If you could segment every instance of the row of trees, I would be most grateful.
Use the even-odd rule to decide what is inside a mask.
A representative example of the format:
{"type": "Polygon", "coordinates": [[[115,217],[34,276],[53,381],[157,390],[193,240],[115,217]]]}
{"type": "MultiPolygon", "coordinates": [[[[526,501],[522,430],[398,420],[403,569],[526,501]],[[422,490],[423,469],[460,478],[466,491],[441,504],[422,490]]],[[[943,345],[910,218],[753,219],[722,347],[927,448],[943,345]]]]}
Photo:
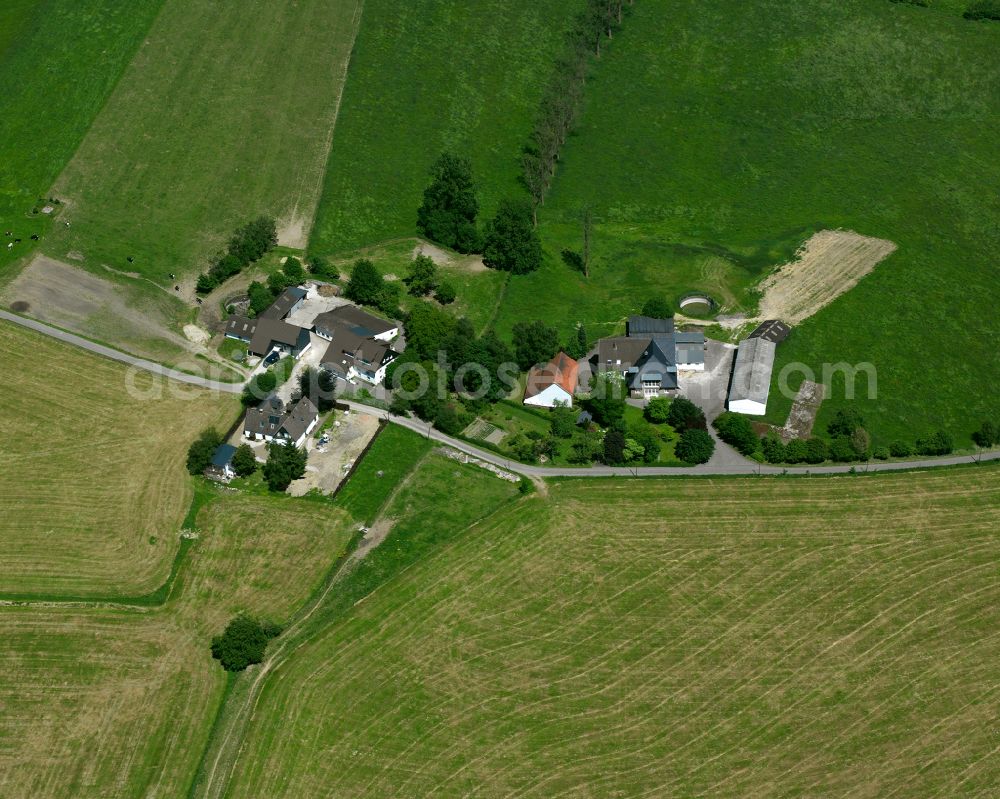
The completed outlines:
{"type": "Polygon", "coordinates": [[[973,442],[979,447],[986,449],[1000,444],[1000,426],[988,420],[983,422],[979,429],[972,434],[973,442]]]}
{"type": "Polygon", "coordinates": [[[586,8],[577,17],[567,37],[562,56],[557,61],[543,95],[535,126],[522,154],[522,178],[531,198],[532,217],[537,225],[537,209],[543,202],[556,170],[560,152],[567,138],[574,128],[583,103],[584,91],[591,56],[600,57],[602,41],[606,35],[609,39],[622,21],[623,0],[587,0],[586,8]]]}
{"type": "Polygon", "coordinates": [[[306,271],[300,259],[289,255],[280,269],[268,275],[266,282],[252,281],[248,287],[249,305],[249,316],[254,317],[265,311],[285,289],[303,283],[306,278],[306,271]]]}
{"type": "Polygon", "coordinates": [[[200,275],[195,289],[200,293],[208,293],[229,278],[237,274],[245,267],[258,260],[277,244],[276,222],[273,218],[261,216],[238,229],[230,239],[226,252],[214,257],[208,270],[200,275]]]}
{"type": "Polygon", "coordinates": [[[953,440],[947,432],[940,431],[918,438],[914,445],[899,440],[888,446],[872,447],[870,435],[864,426],[864,419],[856,408],[839,409],[826,428],[830,441],[815,437],[804,439],[793,439],[786,443],[774,432],[759,438],[751,421],[744,415],[724,411],[713,423],[721,439],[737,449],[741,454],[773,464],[818,464],[827,461],[842,463],[865,461],[871,458],[886,460],[892,457],[908,457],[915,454],[933,456],[950,454],[954,448],[953,440]]]}
{"type": "Polygon", "coordinates": [[[963,15],[966,19],[975,20],[995,20],[1000,21],[1000,0],[975,0],[967,9],[963,15]]]}
{"type": "Polygon", "coordinates": [[[412,296],[425,297],[433,293],[436,300],[443,305],[451,304],[455,299],[457,294],[453,285],[447,281],[440,280],[437,266],[433,259],[428,256],[420,254],[410,263],[407,276],[403,280],[412,296]]]}
{"type": "MultiPolygon", "coordinates": [[[[268,445],[268,458],[262,470],[265,480],[272,491],[283,492],[293,480],[301,478],[305,474],[306,454],[305,449],[273,442],[268,445]]],[[[214,429],[210,428],[203,431],[195,441],[190,445],[186,464],[189,474],[200,475],[207,469],[217,448],[223,443],[222,436],[214,429]]],[[[231,464],[234,471],[239,477],[248,477],[256,472],[259,465],[252,449],[248,444],[243,444],[236,449],[231,464]]]]}

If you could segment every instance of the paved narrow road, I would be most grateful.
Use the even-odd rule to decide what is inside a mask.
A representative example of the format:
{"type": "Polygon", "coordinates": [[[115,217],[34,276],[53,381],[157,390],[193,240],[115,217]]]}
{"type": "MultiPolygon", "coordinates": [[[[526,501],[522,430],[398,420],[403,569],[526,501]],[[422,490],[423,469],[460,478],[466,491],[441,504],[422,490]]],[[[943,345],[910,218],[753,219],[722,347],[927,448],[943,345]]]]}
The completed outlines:
{"type": "Polygon", "coordinates": [[[157,363],[132,356],[30,318],[23,317],[0,310],[0,318],[81,348],[98,355],[174,380],[225,393],[240,394],[244,384],[217,381],[169,368],[157,363]]]}
{"type": "Polygon", "coordinates": [[[776,474],[843,474],[852,471],[895,471],[918,468],[967,464],[980,460],[984,462],[1000,459],[1000,451],[985,452],[978,456],[965,455],[910,461],[800,467],[784,467],[759,464],[746,458],[742,463],[722,466],[709,464],[687,467],[613,467],[598,465],[587,467],[548,467],[522,464],[448,436],[419,420],[395,416],[383,410],[352,401],[340,399],[339,401],[357,412],[373,415],[412,430],[430,439],[515,473],[530,477],[611,477],[664,476],[681,477],[693,475],[706,476],[776,474]]]}
{"type": "MultiPolygon", "coordinates": [[[[391,415],[387,411],[348,400],[340,400],[354,411],[371,415],[412,430],[432,440],[515,473],[530,477],[572,477],[703,476],[781,474],[845,474],[852,470],[878,472],[957,465],[1000,460],[1000,449],[974,456],[964,455],[896,462],[874,462],[867,464],[796,467],[783,467],[761,464],[745,459],[741,462],[722,465],[707,464],[689,467],[613,467],[598,465],[577,468],[549,467],[522,464],[448,436],[419,420],[391,415]]],[[[82,348],[88,351],[170,379],[226,393],[241,394],[243,385],[212,380],[178,371],[153,362],[129,355],[43,323],[0,310],[0,318],[82,348]]]]}

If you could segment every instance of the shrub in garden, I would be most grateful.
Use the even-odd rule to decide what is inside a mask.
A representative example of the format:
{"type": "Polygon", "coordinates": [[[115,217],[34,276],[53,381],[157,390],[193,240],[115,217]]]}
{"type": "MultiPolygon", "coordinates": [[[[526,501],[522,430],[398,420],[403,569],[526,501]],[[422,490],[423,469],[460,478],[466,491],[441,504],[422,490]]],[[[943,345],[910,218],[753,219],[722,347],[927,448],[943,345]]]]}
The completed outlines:
{"type": "Polygon", "coordinates": [[[760,441],[753,429],[752,424],[746,416],[726,410],[715,420],[714,425],[721,439],[735,448],[743,455],[750,456],[754,454],[760,445],[760,441]]]}
{"type": "Polygon", "coordinates": [[[675,454],[681,460],[690,464],[699,464],[706,463],[712,456],[714,452],[714,441],[707,431],[697,428],[689,428],[682,433],[678,442],[675,447],[675,454]]]}

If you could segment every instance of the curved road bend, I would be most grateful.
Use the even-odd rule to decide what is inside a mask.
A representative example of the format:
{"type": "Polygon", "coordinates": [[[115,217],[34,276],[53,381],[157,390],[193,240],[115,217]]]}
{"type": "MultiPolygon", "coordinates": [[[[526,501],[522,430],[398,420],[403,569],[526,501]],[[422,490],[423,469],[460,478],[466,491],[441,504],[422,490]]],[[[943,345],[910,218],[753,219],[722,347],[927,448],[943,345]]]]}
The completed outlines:
{"type": "MultiPolygon", "coordinates": [[[[688,467],[611,467],[598,465],[578,468],[545,467],[522,464],[445,435],[422,421],[391,415],[387,411],[342,399],[340,401],[355,411],[378,417],[407,428],[430,439],[509,471],[530,477],[606,477],[659,476],[766,474],[843,474],[852,470],[877,472],[967,464],[972,462],[1000,460],[1000,451],[985,452],[977,456],[966,455],[898,462],[804,467],[778,467],[746,460],[734,465],[703,465],[688,467]]],[[[35,320],[19,316],[0,310],[0,318],[81,348],[88,351],[170,379],[225,393],[241,394],[244,385],[211,380],[171,369],[160,364],[129,355],[35,320]]]]}
{"type": "Polygon", "coordinates": [[[240,394],[243,389],[243,384],[221,382],[175,370],[154,362],[135,357],[109,347],[104,346],[30,318],[22,317],[0,310],[0,318],[81,348],[95,354],[174,380],[225,393],[240,394]]]}

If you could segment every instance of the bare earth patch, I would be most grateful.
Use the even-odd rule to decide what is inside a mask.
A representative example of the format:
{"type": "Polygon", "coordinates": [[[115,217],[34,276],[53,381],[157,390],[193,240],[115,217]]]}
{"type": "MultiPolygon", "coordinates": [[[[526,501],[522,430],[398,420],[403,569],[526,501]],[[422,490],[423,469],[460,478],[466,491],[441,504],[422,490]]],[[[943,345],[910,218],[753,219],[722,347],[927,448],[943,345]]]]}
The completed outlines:
{"type": "Polygon", "coordinates": [[[206,344],[211,337],[208,332],[194,324],[186,324],[183,329],[184,333],[188,340],[195,344],[202,345],[206,344]]]}
{"type": "Polygon", "coordinates": [[[365,414],[351,413],[339,416],[340,425],[329,428],[330,442],[320,447],[314,438],[307,441],[308,461],[305,476],[289,485],[289,493],[293,496],[302,496],[315,488],[327,495],[336,490],[353,464],[374,436],[378,428],[378,419],[365,414]]]}
{"type": "Polygon", "coordinates": [[[487,267],[483,264],[482,257],[477,255],[471,255],[465,256],[452,253],[430,242],[423,240],[419,240],[412,252],[413,259],[420,255],[424,255],[430,258],[439,266],[459,268],[472,273],[486,271],[487,267]]]}
{"type": "Polygon", "coordinates": [[[824,386],[815,382],[806,380],[802,384],[791,409],[785,426],[778,432],[785,443],[795,438],[807,438],[811,436],[817,414],[824,397],[824,386]]]}
{"type": "Polygon", "coordinates": [[[809,317],[852,288],[880,262],[896,250],[896,245],[891,241],[865,236],[849,231],[819,231],[807,241],[797,254],[796,260],[781,266],[761,283],[760,319],[780,319],[791,325],[797,324],[809,317]]]}
{"type": "Polygon", "coordinates": [[[307,219],[299,214],[297,207],[287,219],[282,220],[277,231],[279,245],[295,249],[304,249],[308,242],[307,219]]]}
{"type": "Polygon", "coordinates": [[[129,342],[128,350],[137,354],[156,358],[164,354],[160,348],[152,345],[158,340],[167,348],[190,352],[194,349],[191,342],[169,329],[166,322],[153,307],[143,307],[127,301],[127,293],[117,284],[99,277],[87,271],[39,254],[3,291],[4,305],[26,303],[34,317],[41,321],[115,344],[129,342]]]}

